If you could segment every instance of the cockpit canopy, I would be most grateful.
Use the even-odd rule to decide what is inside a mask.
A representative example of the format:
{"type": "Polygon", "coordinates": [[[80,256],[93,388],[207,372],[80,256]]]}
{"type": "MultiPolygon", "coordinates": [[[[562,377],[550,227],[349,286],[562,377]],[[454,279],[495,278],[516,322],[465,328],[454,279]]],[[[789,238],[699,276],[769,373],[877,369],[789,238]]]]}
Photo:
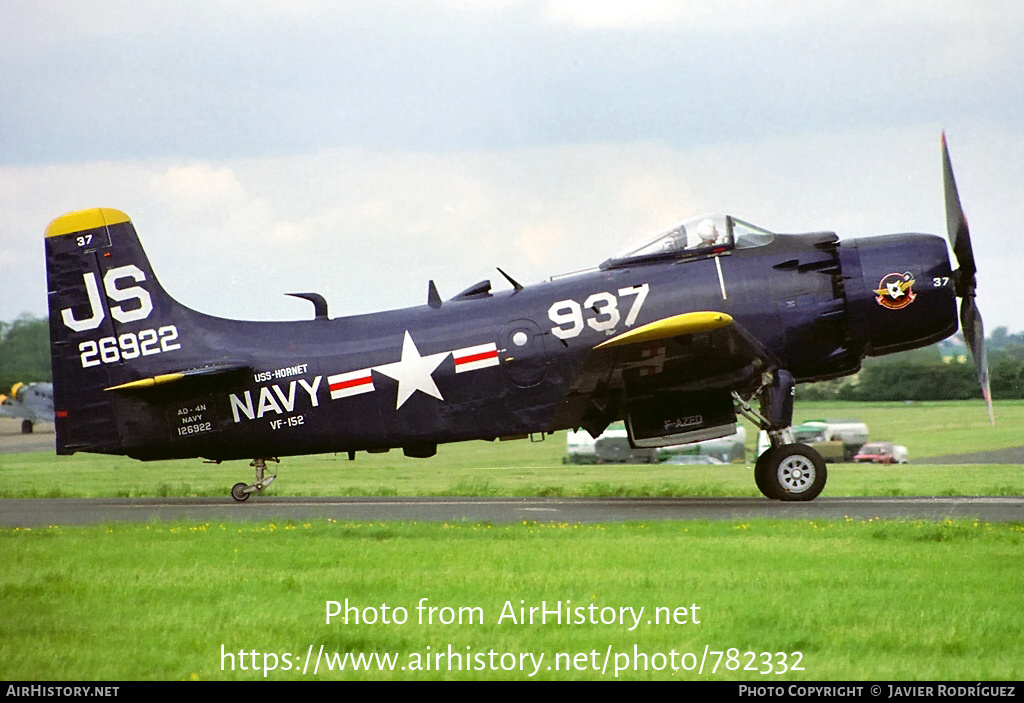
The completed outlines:
{"type": "Polygon", "coordinates": [[[775,234],[727,215],[707,215],[686,221],[656,235],[642,239],[640,245],[631,246],[602,263],[599,268],[606,269],[668,259],[683,258],[705,254],[722,253],[737,248],[749,248],[766,245],[775,238],[775,234]]]}

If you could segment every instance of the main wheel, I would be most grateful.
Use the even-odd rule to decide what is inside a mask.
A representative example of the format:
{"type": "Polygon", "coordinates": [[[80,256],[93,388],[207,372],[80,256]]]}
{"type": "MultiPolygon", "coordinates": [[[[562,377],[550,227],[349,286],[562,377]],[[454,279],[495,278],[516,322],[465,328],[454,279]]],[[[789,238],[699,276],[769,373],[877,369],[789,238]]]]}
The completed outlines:
{"type": "Polygon", "coordinates": [[[251,494],[245,491],[247,484],[243,482],[238,482],[231,489],[231,495],[233,499],[239,502],[244,502],[249,498],[251,494]]]}
{"type": "Polygon", "coordinates": [[[33,422],[28,419],[24,419],[21,425],[21,430],[22,434],[31,434],[33,431],[33,422]]]}
{"type": "Polygon", "coordinates": [[[816,450],[806,445],[797,443],[774,447],[765,452],[759,460],[755,469],[755,479],[762,493],[772,499],[788,501],[810,501],[817,497],[824,487],[827,479],[827,472],[824,460],[816,450]]]}

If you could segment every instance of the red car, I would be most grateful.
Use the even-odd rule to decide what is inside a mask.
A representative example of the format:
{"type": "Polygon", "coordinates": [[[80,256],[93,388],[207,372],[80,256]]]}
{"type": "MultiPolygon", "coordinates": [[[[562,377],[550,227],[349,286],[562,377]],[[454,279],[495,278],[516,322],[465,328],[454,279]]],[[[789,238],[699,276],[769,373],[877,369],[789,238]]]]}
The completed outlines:
{"type": "Polygon", "coordinates": [[[908,463],[907,454],[907,449],[900,445],[896,445],[890,442],[874,442],[863,445],[853,459],[857,462],[867,462],[887,464],[891,464],[895,463],[902,464],[908,463]]]}

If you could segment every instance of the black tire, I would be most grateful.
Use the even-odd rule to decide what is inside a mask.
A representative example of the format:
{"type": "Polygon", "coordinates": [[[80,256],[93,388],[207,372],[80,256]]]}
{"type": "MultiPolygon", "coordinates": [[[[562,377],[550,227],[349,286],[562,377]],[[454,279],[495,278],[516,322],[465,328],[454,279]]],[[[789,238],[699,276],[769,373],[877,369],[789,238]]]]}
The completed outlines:
{"type": "Polygon", "coordinates": [[[816,450],[804,444],[797,443],[775,447],[765,452],[755,468],[755,478],[763,494],[772,499],[787,501],[810,501],[817,497],[823,489],[827,480],[827,472],[825,461],[816,450]]]}
{"type": "Polygon", "coordinates": [[[28,419],[24,419],[21,425],[21,434],[32,434],[33,430],[33,422],[28,419]]]}
{"type": "Polygon", "coordinates": [[[238,502],[244,502],[252,495],[244,490],[247,486],[247,484],[243,482],[239,482],[232,487],[230,492],[233,499],[238,502]]]}
{"type": "Polygon", "coordinates": [[[771,500],[780,500],[780,493],[774,488],[777,484],[772,481],[768,475],[776,449],[775,447],[769,447],[766,451],[761,454],[756,461],[754,474],[755,478],[755,483],[764,496],[771,500]]]}

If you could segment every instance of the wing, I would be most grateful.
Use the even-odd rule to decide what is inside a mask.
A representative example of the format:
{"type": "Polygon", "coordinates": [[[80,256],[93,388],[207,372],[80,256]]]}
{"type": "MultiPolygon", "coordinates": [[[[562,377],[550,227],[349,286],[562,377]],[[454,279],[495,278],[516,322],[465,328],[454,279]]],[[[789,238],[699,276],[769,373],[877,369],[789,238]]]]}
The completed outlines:
{"type": "Polygon", "coordinates": [[[16,418],[24,416],[21,411],[21,404],[15,400],[11,399],[4,395],[0,395],[0,416],[16,418]]]}
{"type": "Polygon", "coordinates": [[[612,421],[630,413],[672,405],[686,405],[688,398],[699,404],[710,403],[722,412],[732,413],[731,391],[753,391],[761,385],[764,373],[780,367],[777,359],[729,315],[721,312],[692,312],[658,320],[618,335],[594,347],[587,356],[570,386],[566,397],[556,416],[556,427],[583,427],[596,437],[612,421]]]}
{"type": "Polygon", "coordinates": [[[18,400],[4,396],[0,396],[3,400],[0,403],[0,416],[15,418],[22,418],[32,420],[40,420],[53,421],[53,416],[52,406],[47,413],[47,408],[42,406],[38,407],[18,400]]]}

